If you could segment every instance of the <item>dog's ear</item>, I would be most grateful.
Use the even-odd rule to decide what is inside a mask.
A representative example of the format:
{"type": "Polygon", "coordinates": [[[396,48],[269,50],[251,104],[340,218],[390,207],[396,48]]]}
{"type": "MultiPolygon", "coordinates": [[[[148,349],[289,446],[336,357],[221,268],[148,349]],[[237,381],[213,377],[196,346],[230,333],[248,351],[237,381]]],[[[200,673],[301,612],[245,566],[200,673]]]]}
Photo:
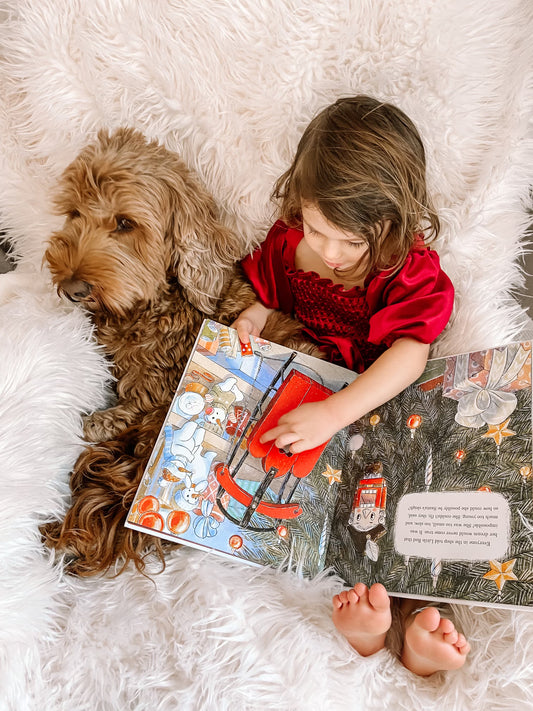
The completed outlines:
{"type": "Polygon", "coordinates": [[[109,148],[113,140],[117,141],[117,136],[121,136],[119,141],[124,142],[129,129],[120,129],[113,135],[106,129],[100,129],[95,140],[86,144],[75,157],[66,167],[60,177],[54,194],[52,198],[52,206],[54,214],[63,216],[75,213],[80,204],[83,204],[86,198],[87,188],[96,187],[90,180],[92,176],[91,166],[97,155],[102,154],[109,148]]]}
{"type": "Polygon", "coordinates": [[[189,300],[194,306],[207,314],[214,314],[219,297],[237,262],[242,256],[242,248],[234,234],[219,221],[215,203],[213,198],[177,156],[169,153],[170,161],[165,161],[166,166],[159,165],[163,172],[162,177],[169,189],[170,198],[169,205],[167,242],[169,247],[167,270],[177,277],[189,300]]]}

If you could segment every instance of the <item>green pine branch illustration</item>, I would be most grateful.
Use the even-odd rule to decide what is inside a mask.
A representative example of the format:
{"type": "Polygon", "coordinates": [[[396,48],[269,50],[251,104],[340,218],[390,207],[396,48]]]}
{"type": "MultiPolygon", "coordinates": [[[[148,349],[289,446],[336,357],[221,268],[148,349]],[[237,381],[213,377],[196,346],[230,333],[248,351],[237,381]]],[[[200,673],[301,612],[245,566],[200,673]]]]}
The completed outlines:
{"type": "Polygon", "coordinates": [[[370,584],[378,579],[390,589],[414,594],[484,601],[501,601],[522,604],[527,597],[527,585],[533,583],[533,506],[531,464],[531,394],[528,388],[517,392],[517,405],[507,424],[507,431],[515,433],[504,437],[499,444],[490,434],[490,425],[477,428],[464,427],[456,423],[457,401],[442,396],[441,387],[426,392],[413,385],[399,396],[351,427],[350,432],[361,434],[363,445],[350,455],[349,479],[341,489],[328,555],[328,564],[335,568],[350,585],[361,579],[370,584]],[[431,559],[412,557],[407,561],[394,550],[393,535],[395,506],[403,495],[416,492],[465,491],[465,503],[469,492],[481,489],[502,493],[511,508],[511,536],[508,554],[510,559],[518,558],[513,570],[518,580],[507,579],[500,590],[494,581],[483,577],[490,569],[489,561],[442,561],[436,578],[431,575],[431,559]],[[375,563],[356,551],[346,527],[357,483],[363,477],[369,464],[376,461],[381,463],[387,486],[388,501],[384,536],[378,540],[379,558],[375,563]],[[370,419],[374,413],[379,415],[377,424],[371,426],[370,419]]]}

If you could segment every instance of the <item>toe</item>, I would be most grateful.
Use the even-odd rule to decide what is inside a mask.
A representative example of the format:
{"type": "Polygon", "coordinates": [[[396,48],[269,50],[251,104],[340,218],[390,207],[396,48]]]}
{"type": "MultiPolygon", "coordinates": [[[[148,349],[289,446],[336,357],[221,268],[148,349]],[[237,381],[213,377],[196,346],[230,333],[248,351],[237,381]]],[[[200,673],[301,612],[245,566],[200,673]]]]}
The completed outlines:
{"type": "Polygon", "coordinates": [[[369,601],[373,608],[379,611],[387,610],[390,606],[390,599],[388,594],[384,586],[380,583],[376,583],[369,589],[369,601]]]}
{"type": "Polygon", "coordinates": [[[452,634],[455,630],[455,627],[453,623],[450,619],[441,618],[439,626],[439,631],[444,635],[452,634]]]}
{"type": "Polygon", "coordinates": [[[414,620],[413,624],[415,624],[427,632],[435,632],[439,627],[441,620],[439,611],[433,607],[428,607],[417,614],[414,620]]]}
{"type": "Polygon", "coordinates": [[[466,655],[470,650],[470,645],[466,639],[463,634],[458,634],[458,639],[455,646],[461,654],[466,655]]]}
{"type": "Polygon", "coordinates": [[[342,607],[342,604],[339,593],[332,598],[332,603],[334,608],[339,609],[342,607]]]}
{"type": "Polygon", "coordinates": [[[456,645],[458,638],[458,634],[457,632],[454,628],[451,632],[443,634],[443,640],[447,643],[451,645],[456,645]]]}
{"type": "Polygon", "coordinates": [[[344,605],[348,603],[348,591],[344,590],[339,593],[338,597],[341,604],[344,605]]]}
{"type": "Polygon", "coordinates": [[[360,599],[358,595],[355,591],[354,589],[350,589],[347,593],[347,598],[349,603],[354,604],[356,604],[359,600],[360,599]]]}
{"type": "Polygon", "coordinates": [[[368,593],[368,589],[366,585],[363,583],[359,582],[354,585],[353,591],[354,590],[357,595],[359,599],[367,595],[368,593]]]}

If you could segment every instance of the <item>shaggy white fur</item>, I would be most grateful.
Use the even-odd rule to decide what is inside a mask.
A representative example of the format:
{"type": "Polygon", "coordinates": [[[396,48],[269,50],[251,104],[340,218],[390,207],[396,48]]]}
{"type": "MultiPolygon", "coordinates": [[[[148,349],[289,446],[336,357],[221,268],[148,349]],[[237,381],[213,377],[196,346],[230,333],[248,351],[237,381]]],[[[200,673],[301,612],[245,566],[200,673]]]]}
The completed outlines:
{"type": "Polygon", "coordinates": [[[329,616],[331,596],[341,583],[330,577],[306,582],[293,573],[234,566],[191,550],[172,552],[165,572],[150,579],[130,570],[116,579],[68,579],[41,548],[37,525],[63,511],[68,495],[68,473],[81,447],[81,414],[101,405],[106,397],[107,370],[83,314],[59,304],[39,271],[45,239],[59,221],[50,214],[50,195],[59,173],[99,128],[132,125],[180,152],[215,194],[227,221],[241,234],[244,253],[263,236],[272,216],[268,196],[273,181],[288,163],[305,124],[317,110],[339,96],[363,91],[398,103],[419,125],[428,149],[430,181],[445,227],[437,247],[458,291],[454,318],[433,352],[443,354],[506,342],[519,334],[524,315],[511,296],[523,283],[518,261],[525,235],[533,146],[527,123],[533,111],[532,59],[533,5],[527,0],[442,0],[375,0],[371,3],[339,0],[263,0],[166,2],[129,0],[4,0],[1,10],[0,212],[29,278],[9,278],[0,294],[12,296],[0,309],[0,473],[3,500],[0,533],[0,708],[22,710],[142,709],[229,710],[470,709],[533,709],[533,614],[456,606],[456,618],[474,646],[468,662],[459,672],[422,679],[412,676],[387,651],[368,659],[359,658],[335,632],[329,616]]]}

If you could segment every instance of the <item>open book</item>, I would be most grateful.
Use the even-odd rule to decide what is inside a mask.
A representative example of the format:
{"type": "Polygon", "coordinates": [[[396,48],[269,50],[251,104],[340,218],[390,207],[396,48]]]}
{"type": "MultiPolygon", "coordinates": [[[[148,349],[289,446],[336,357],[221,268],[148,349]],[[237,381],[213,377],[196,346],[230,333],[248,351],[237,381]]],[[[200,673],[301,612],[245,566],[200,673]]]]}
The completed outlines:
{"type": "Polygon", "coordinates": [[[383,582],[390,595],[516,607],[533,606],[533,519],[531,342],[527,342],[429,361],[423,374],[415,384],[313,450],[294,455],[259,441],[261,434],[274,426],[281,414],[305,402],[321,400],[358,377],[353,372],[255,337],[249,349],[242,349],[235,330],[206,319],[202,327],[127,518],[127,527],[254,564],[275,566],[289,562],[310,577],[326,568],[335,570],[348,584],[383,582]]]}

